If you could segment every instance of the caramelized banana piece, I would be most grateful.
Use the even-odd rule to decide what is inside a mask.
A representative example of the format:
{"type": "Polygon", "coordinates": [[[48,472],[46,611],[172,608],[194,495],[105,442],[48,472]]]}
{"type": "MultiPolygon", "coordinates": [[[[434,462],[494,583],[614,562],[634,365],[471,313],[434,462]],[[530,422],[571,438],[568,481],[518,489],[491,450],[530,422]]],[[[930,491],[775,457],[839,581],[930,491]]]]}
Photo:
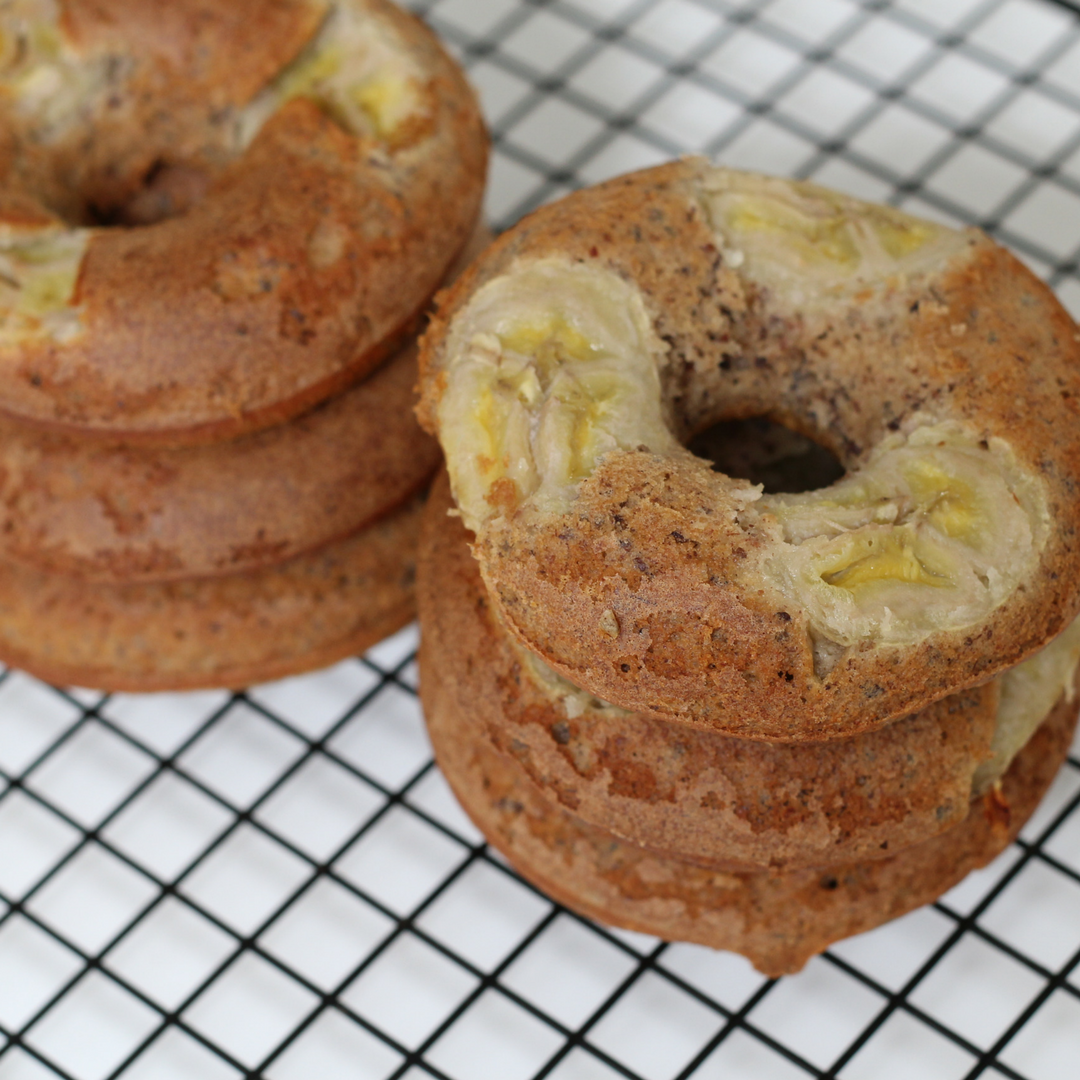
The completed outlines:
{"type": "Polygon", "coordinates": [[[560,513],[570,505],[577,485],[589,476],[604,453],[646,445],[662,453],[681,450],[665,421],[659,381],[665,348],[653,331],[640,297],[619,277],[555,260],[526,264],[480,291],[457,329],[453,362],[447,372],[447,387],[438,411],[455,496],[467,526],[475,530],[493,515],[528,502],[537,512],[560,513]]]}
{"type": "MultiPolygon", "coordinates": [[[[1018,467],[1012,450],[1002,440],[983,447],[954,424],[927,425],[916,429],[908,439],[888,438],[863,468],[820,491],[794,495],[765,495],[757,506],[763,513],[776,515],[784,540],[770,560],[764,576],[807,608],[811,635],[847,648],[865,640],[901,645],[917,642],[933,632],[973,625],[1002,603],[1033,570],[1047,530],[1048,511],[1039,489],[1018,467]]],[[[830,666],[819,649],[818,670],[823,674],[830,666]]]]}

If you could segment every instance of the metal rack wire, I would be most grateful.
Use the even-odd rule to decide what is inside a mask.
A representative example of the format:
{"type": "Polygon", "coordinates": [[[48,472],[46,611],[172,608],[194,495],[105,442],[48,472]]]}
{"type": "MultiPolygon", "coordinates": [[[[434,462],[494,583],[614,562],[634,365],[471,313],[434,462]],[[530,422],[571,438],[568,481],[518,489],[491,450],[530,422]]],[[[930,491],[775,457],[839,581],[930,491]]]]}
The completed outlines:
{"type": "MultiPolygon", "coordinates": [[[[510,1080],[874,1078],[1074,1080],[1080,1073],[1080,748],[1013,849],[931,907],[835,948],[796,977],[768,982],[737,957],[602,928],[558,908],[517,878],[460,813],[431,761],[415,696],[415,631],[410,630],[329,671],[236,694],[112,695],[49,688],[14,670],[0,677],[0,1080],[233,1077],[510,1080]]],[[[944,220],[982,224],[1021,255],[1080,313],[1080,16],[1070,4],[1022,0],[418,0],[413,5],[463,58],[483,96],[496,144],[488,214],[498,226],[573,187],[687,152],[704,152],[726,163],[814,179],[944,220]]]]}

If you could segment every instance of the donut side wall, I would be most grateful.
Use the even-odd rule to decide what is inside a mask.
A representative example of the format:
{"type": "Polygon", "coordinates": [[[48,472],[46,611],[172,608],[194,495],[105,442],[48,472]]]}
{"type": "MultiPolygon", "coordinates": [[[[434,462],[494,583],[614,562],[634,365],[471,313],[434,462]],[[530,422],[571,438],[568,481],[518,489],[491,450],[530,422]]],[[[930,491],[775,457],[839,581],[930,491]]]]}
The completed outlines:
{"type": "MultiPolygon", "coordinates": [[[[441,457],[437,442],[421,430],[411,415],[417,368],[415,341],[357,385],[286,424],[228,442],[182,448],[130,447],[67,435],[0,418],[0,558],[42,571],[102,582],[162,581],[254,571],[311,550],[357,531],[401,504],[428,482],[441,457]]],[[[452,273],[456,273],[491,240],[489,231],[478,229],[452,273]]]]}
{"type": "Polygon", "coordinates": [[[482,284],[521,261],[559,255],[619,273],[640,288],[660,338],[670,345],[666,394],[684,436],[713,419],[767,414],[825,443],[850,468],[859,465],[882,438],[927,420],[959,422],[974,439],[1003,438],[1043,496],[1051,521],[1037,564],[1011,597],[980,625],[936,634],[904,648],[866,644],[849,649],[824,678],[815,669],[807,616],[791,598],[758,577],[773,538],[769,527],[731,497],[731,483],[694,462],[642,453],[609,455],[580,487],[572,511],[547,522],[509,513],[486,526],[477,544],[486,583],[512,630],[566,678],[626,708],[730,733],[777,740],[828,739],[868,730],[926,705],[958,685],[973,686],[1034,651],[1071,621],[1077,607],[1080,452],[1075,403],[1080,387],[1080,350],[1074,325],[1050,294],[1007,253],[973,233],[964,256],[928,281],[892,281],[874,303],[855,301],[843,312],[779,319],[725,262],[698,199],[704,164],[686,161],[613,181],[539,211],[502,239],[445,302],[424,347],[421,416],[433,425],[446,360],[439,352],[454,314],[482,284]]]}
{"type": "Polygon", "coordinates": [[[445,511],[452,505],[445,475],[435,483],[425,515],[418,569],[418,600],[426,649],[498,751],[515,759],[537,790],[580,818],[635,843],[725,870],[820,865],[841,859],[882,858],[951,827],[967,817],[977,765],[989,755],[999,698],[996,681],[949,697],[878,732],[828,744],[780,746],[692,730],[586,701],[560,699],[557,688],[539,681],[527,655],[500,626],[468,548],[473,536],[445,511]]]}
{"type": "Polygon", "coordinates": [[[682,940],[740,952],[770,977],[794,972],[836,940],[871,929],[935,899],[974,869],[986,865],[1010,843],[1036,807],[1066,755],[1076,724],[1076,706],[1061,700],[1005,776],[1000,793],[980,799],[967,819],[953,829],[886,859],[842,864],[822,870],[729,874],[649,852],[590,825],[537,792],[515,759],[498,751],[454,693],[453,681],[424,643],[420,656],[421,695],[437,759],[458,799],[488,839],[527,878],[561,903],[600,921],[675,941],[682,940]]]}
{"type": "Polygon", "coordinates": [[[107,690],[136,692],[248,686],[329,664],[362,651],[404,626],[414,615],[415,550],[423,499],[415,499],[350,538],[258,572],[187,581],[105,585],[34,571],[0,561],[0,659],[57,686],[92,686],[107,690]]]}
{"type": "Polygon", "coordinates": [[[353,389],[288,424],[223,444],[175,449],[102,445],[0,419],[0,549],[5,560],[42,571],[102,582],[160,581],[251,571],[293,557],[356,531],[404,502],[427,482],[441,458],[436,442],[408,421],[416,373],[414,350],[405,350],[353,389]],[[402,419],[387,425],[387,415],[402,419]]]}

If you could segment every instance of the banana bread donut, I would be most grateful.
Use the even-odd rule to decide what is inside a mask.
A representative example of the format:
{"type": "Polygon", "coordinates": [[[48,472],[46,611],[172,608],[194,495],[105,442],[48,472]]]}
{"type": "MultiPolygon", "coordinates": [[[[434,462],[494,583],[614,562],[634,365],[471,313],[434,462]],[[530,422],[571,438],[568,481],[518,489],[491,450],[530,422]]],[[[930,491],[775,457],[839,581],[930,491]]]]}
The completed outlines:
{"type": "Polygon", "coordinates": [[[421,419],[442,441],[456,498],[493,600],[510,630],[562,676],[622,708],[745,737],[789,741],[840,738],[872,729],[1019,662],[1068,625],[1080,604],[1080,423],[1080,334],[1054,297],[1017,260],[976,230],[956,231],[801,183],[742,174],[687,160],[613,180],[545,207],[502,236],[445,298],[421,351],[421,419]],[[821,492],[762,496],[760,488],[716,472],[680,444],[717,419],[767,415],[831,449],[849,473],[821,492]]]}
{"type": "Polygon", "coordinates": [[[794,972],[833,942],[873,928],[937,898],[973,870],[987,864],[1014,839],[1035,808],[1067,754],[1077,721],[1077,701],[1059,701],[998,784],[979,800],[964,820],[937,836],[881,860],[840,863],[821,869],[725,873],[669,855],[647,851],[586,823],[538,791],[516,758],[494,749],[479,717],[456,697],[450,675],[429,652],[427,638],[422,638],[420,692],[437,761],[455,794],[487,839],[522,875],[555,900],[591,919],[672,940],[683,940],[739,952],[770,978],[794,972]]]}
{"type": "Polygon", "coordinates": [[[423,524],[418,561],[417,599],[425,654],[498,751],[513,758],[543,796],[588,823],[633,844],[714,869],[796,868],[886,857],[947,830],[967,817],[971,804],[993,785],[1062,693],[1070,696],[1080,650],[1080,620],[1034,657],[987,684],[951,695],[880,730],[826,743],[784,745],[730,737],[636,715],[602,702],[559,677],[501,629],[469,549],[470,533],[446,511],[452,504],[444,472],[433,486],[423,524]]]}
{"type": "Polygon", "coordinates": [[[321,667],[365,650],[411,621],[415,613],[415,553],[423,500],[419,497],[351,537],[264,570],[206,579],[124,585],[100,584],[30,570],[0,561],[0,662],[23,669],[52,684],[136,692],[221,687],[236,688],[321,667]]]}
{"type": "Polygon", "coordinates": [[[167,0],[20,0],[0,11],[0,337],[0,411],[44,424],[181,445],[240,434],[296,415],[356,379],[399,346],[466,240],[477,214],[485,176],[486,140],[476,101],[458,68],[420,21],[385,0],[167,0]]]}

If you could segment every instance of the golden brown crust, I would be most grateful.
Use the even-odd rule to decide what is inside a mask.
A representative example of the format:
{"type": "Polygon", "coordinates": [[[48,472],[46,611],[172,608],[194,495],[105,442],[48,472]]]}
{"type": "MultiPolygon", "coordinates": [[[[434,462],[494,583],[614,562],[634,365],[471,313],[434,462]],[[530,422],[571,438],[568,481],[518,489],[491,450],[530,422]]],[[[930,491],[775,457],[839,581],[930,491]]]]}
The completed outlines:
{"type": "MultiPolygon", "coordinates": [[[[209,191],[185,215],[137,229],[103,229],[92,234],[74,297],[86,330],[67,342],[46,341],[0,349],[0,410],[43,424],[175,445],[239,435],[290,418],[359,378],[398,347],[469,235],[478,210],[486,168],[486,138],[475,99],[461,73],[422,23],[383,0],[354,0],[393,28],[427,78],[424,91],[433,115],[400,144],[350,135],[308,99],[291,100],[266,123],[244,155],[221,168],[220,153],[189,156],[214,178],[209,191]]],[[[187,161],[180,152],[158,164],[183,167],[187,161]]],[[[132,168],[141,184],[149,173],[132,168]]]]}
{"type": "Polygon", "coordinates": [[[1053,523],[1033,574],[984,623],[964,630],[935,632],[917,646],[854,646],[824,678],[816,674],[806,613],[745,569],[764,557],[766,538],[750,516],[716,521],[718,479],[695,463],[641,452],[608,455],[561,516],[496,516],[476,544],[485,580],[510,629],[566,678],[625,708],[731,734],[775,740],[825,740],[870,730],[1019,662],[1068,625],[1080,601],[1080,499],[1080,334],[1052,294],[1008,253],[972,232],[964,255],[927,282],[892,282],[879,297],[857,298],[843,317],[812,310],[790,321],[771,319],[765,297],[740,291],[701,209],[702,162],[684,161],[613,180],[539,210],[499,239],[458,285],[445,294],[421,352],[421,420],[432,430],[445,382],[444,350],[450,323],[477,290],[518,261],[555,256],[608,269],[639,286],[658,336],[670,344],[667,396],[684,436],[718,419],[767,414],[819,440],[854,468],[884,436],[924,417],[963,424],[974,439],[1004,439],[1044,491],[1053,523]]]}
{"type": "Polygon", "coordinates": [[[102,582],[164,581],[253,571],[286,560],[353,533],[411,497],[431,476],[440,458],[437,443],[420,429],[411,415],[416,369],[414,344],[360,384],[302,417],[239,440],[189,448],[117,447],[41,430],[0,418],[0,558],[42,571],[102,582]]]}
{"type": "Polygon", "coordinates": [[[705,868],[674,857],[647,852],[583,822],[539,793],[516,761],[494,749],[472,711],[461,707],[450,682],[423,638],[421,649],[421,696],[438,763],[463,806],[487,838],[528,879],[564,905],[597,920],[671,940],[685,940],[742,953],[770,977],[796,972],[813,956],[841,938],[863,932],[937,898],[971,871],[989,862],[1011,842],[1034,809],[1066,755],[1076,723],[1077,703],[1060,702],[1004,776],[1001,787],[979,801],[964,821],[940,835],[883,860],[777,873],[728,873],[705,868]]]}
{"type": "Polygon", "coordinates": [[[239,687],[320,667],[365,650],[409,621],[414,615],[415,546],[423,500],[416,500],[352,537],[267,570],[212,579],[122,586],[92,584],[0,563],[0,660],[54,684],[136,692],[207,687],[239,687]]]}
{"type": "Polygon", "coordinates": [[[538,682],[522,652],[499,627],[468,546],[473,536],[447,512],[452,503],[445,471],[433,485],[421,535],[417,591],[425,653],[462,708],[468,708],[496,750],[513,757],[540,793],[585,821],[632,843],[712,867],[733,870],[770,866],[791,868],[884,857],[956,825],[968,815],[975,769],[989,754],[998,701],[996,683],[954,695],[877,732],[823,744],[778,745],[733,738],[608,709],[589,709],[571,717],[554,690],[538,682]]]}

